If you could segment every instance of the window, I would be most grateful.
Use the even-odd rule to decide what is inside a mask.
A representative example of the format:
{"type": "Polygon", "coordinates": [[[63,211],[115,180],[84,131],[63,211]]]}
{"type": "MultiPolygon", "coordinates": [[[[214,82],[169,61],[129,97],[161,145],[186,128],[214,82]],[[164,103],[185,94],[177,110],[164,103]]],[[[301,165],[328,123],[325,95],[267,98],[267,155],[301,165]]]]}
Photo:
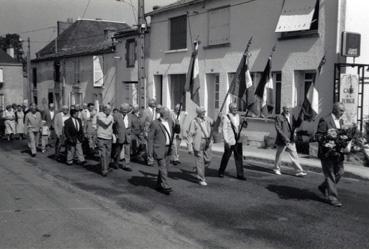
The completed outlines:
{"type": "Polygon", "coordinates": [[[181,102],[182,99],[183,99],[182,107],[184,111],[186,108],[185,98],[182,98],[183,94],[184,92],[184,88],[186,80],[186,75],[184,74],[172,74],[174,75],[170,75],[170,88],[171,104],[171,108],[174,109],[175,105],[181,102]]]}
{"type": "Polygon", "coordinates": [[[127,68],[136,66],[135,65],[136,57],[136,43],[135,39],[128,39],[126,42],[126,66],[127,68]]]}
{"type": "Polygon", "coordinates": [[[230,11],[229,7],[223,7],[221,8],[213,9],[208,12],[208,44],[209,46],[213,45],[217,45],[229,43],[230,39],[230,11]]]}
{"type": "Polygon", "coordinates": [[[3,94],[0,94],[0,109],[3,110],[5,109],[5,98],[3,94]]]}
{"type": "Polygon", "coordinates": [[[54,96],[53,92],[49,92],[48,95],[48,101],[49,105],[50,103],[54,103],[54,96]]]}
{"type": "Polygon", "coordinates": [[[281,97],[282,79],[281,75],[282,76],[280,72],[275,72],[277,73],[273,73],[275,85],[275,114],[280,114],[281,108],[281,97]]]}
{"type": "Polygon", "coordinates": [[[33,88],[36,89],[37,89],[37,68],[33,68],[32,71],[32,78],[33,88]]]}
{"type": "Polygon", "coordinates": [[[281,32],[281,38],[299,36],[304,35],[302,36],[317,34],[319,23],[319,10],[320,0],[285,0],[283,7],[275,32],[281,32]]]}
{"type": "Polygon", "coordinates": [[[310,87],[314,80],[315,74],[316,73],[305,73],[304,78],[304,95],[303,95],[305,99],[305,97],[310,87]]]}
{"type": "Polygon", "coordinates": [[[173,18],[170,19],[170,50],[184,49],[187,48],[187,15],[177,17],[173,18]]]}
{"type": "Polygon", "coordinates": [[[93,56],[93,86],[96,87],[102,87],[104,83],[103,65],[103,56],[93,56]]]}
{"type": "Polygon", "coordinates": [[[4,73],[2,68],[0,68],[0,83],[4,83],[4,77],[3,73],[4,73]]]}
{"type": "Polygon", "coordinates": [[[157,104],[163,104],[162,101],[163,82],[163,76],[161,75],[154,75],[154,85],[155,83],[154,91],[155,89],[154,97],[156,100],[157,104]]]}
{"type": "Polygon", "coordinates": [[[214,107],[217,109],[219,109],[220,104],[219,106],[220,97],[219,92],[220,94],[220,79],[219,74],[215,76],[215,98],[214,107]]]}
{"type": "Polygon", "coordinates": [[[55,61],[54,64],[54,81],[56,82],[60,82],[60,63],[59,61],[55,61]]]}

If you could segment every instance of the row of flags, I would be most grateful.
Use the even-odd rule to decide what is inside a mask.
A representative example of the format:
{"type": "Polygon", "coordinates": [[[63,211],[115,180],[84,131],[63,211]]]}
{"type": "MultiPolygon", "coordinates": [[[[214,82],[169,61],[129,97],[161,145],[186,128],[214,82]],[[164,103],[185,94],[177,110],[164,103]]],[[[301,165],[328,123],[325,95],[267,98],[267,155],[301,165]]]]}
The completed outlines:
{"type": "MultiPolygon", "coordinates": [[[[248,48],[251,42],[251,38],[238,66],[235,77],[233,79],[229,88],[228,93],[242,100],[246,93],[246,106],[248,110],[253,112],[262,116],[269,112],[274,105],[268,105],[269,101],[272,103],[268,98],[272,96],[268,93],[273,90],[272,63],[272,54],[268,59],[267,63],[256,88],[253,95],[250,91],[254,89],[253,82],[248,65],[248,48]],[[260,109],[258,110],[256,103],[256,99],[259,99],[260,109]]],[[[190,92],[191,100],[199,106],[200,106],[199,90],[200,90],[198,51],[199,43],[195,40],[186,79],[185,90],[186,92],[190,92]]],[[[325,63],[325,57],[324,55],[316,71],[314,80],[304,98],[303,104],[300,111],[303,113],[304,120],[313,120],[319,112],[319,94],[316,88],[315,83],[321,72],[322,67],[325,63]]],[[[276,50],[274,45],[272,53],[276,50]]]]}

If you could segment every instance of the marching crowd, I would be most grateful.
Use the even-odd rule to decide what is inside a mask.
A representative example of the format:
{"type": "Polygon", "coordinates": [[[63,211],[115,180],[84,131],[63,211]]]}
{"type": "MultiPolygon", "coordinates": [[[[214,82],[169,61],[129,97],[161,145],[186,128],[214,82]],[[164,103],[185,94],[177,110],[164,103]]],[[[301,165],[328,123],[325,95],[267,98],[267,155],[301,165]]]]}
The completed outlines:
{"type": "MultiPolygon", "coordinates": [[[[29,107],[9,104],[0,116],[2,120],[0,130],[5,132],[5,136],[7,140],[28,138],[28,144],[32,157],[36,156],[38,148],[45,153],[50,142],[55,141],[55,158],[59,161],[71,165],[75,163],[82,165],[86,162],[85,157],[99,157],[101,175],[106,177],[112,168],[131,171],[130,159],[143,162],[150,166],[156,163],[158,167],[157,189],[168,195],[172,190],[168,181],[168,167],[169,163],[176,165],[181,163],[178,152],[182,140],[186,141],[189,154],[193,155],[196,175],[200,185],[207,186],[205,170],[211,163],[212,129],[214,122],[211,118],[207,117],[205,107],[196,107],[196,116],[192,120],[188,120],[187,112],[181,111],[181,104],[176,105],[174,110],[158,105],[155,99],[149,99],[147,109],[140,110],[138,105],[132,105],[125,103],[114,109],[109,103],[97,109],[93,103],[82,105],[62,106],[58,113],[52,103],[41,111],[33,103],[29,107]]],[[[320,119],[316,134],[319,144],[319,151],[318,156],[321,160],[325,181],[318,187],[320,191],[332,206],[343,206],[338,199],[336,186],[343,173],[343,162],[344,156],[343,147],[347,146],[348,140],[343,143],[340,149],[338,145],[332,147],[332,142],[337,141],[336,137],[329,137],[333,130],[339,130],[343,128],[342,117],[344,110],[343,104],[335,103],[331,114],[320,119]]],[[[245,180],[243,165],[243,152],[241,134],[241,129],[247,127],[247,120],[238,114],[238,105],[231,102],[228,114],[222,115],[221,130],[224,141],[224,151],[218,171],[218,177],[223,177],[231,155],[234,154],[237,176],[238,180],[245,180]]],[[[276,175],[281,175],[280,161],[281,155],[284,151],[288,152],[296,171],[296,176],[301,177],[307,175],[299,163],[294,141],[295,129],[301,124],[301,117],[295,118],[290,113],[290,107],[284,106],[281,114],[276,117],[275,127],[277,132],[276,144],[277,148],[274,171],[276,175]]]]}

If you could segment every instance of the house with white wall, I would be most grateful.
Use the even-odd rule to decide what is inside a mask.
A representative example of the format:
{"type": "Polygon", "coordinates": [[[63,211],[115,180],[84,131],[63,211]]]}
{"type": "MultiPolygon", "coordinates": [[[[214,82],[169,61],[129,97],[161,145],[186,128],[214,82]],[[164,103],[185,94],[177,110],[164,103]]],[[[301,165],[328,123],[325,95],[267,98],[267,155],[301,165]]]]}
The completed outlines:
{"type": "Polygon", "coordinates": [[[58,109],[63,104],[71,105],[73,104],[94,103],[105,104],[110,103],[116,106],[119,102],[120,93],[117,88],[117,73],[119,65],[119,58],[116,57],[113,35],[118,32],[131,29],[126,23],[107,21],[98,19],[94,20],[88,19],[81,19],[67,26],[63,25],[63,28],[56,38],[42,49],[36,55],[36,59],[32,60],[32,64],[33,84],[35,100],[39,104],[54,103],[58,109]]]}
{"type": "MultiPolygon", "coordinates": [[[[352,58],[341,57],[341,32],[346,31],[361,32],[361,55],[355,61],[369,64],[369,31],[367,27],[369,17],[365,11],[369,9],[368,2],[357,0],[252,0],[182,0],[167,6],[160,7],[146,14],[151,18],[150,47],[150,57],[148,61],[147,84],[148,96],[161,98],[164,105],[173,108],[180,98],[185,81],[192,50],[191,43],[196,39],[201,41],[198,54],[200,73],[200,101],[212,118],[216,117],[236,70],[248,40],[252,35],[253,41],[249,51],[250,55],[248,64],[254,80],[254,84],[257,85],[273,46],[277,46],[272,58],[272,72],[274,84],[274,106],[271,116],[280,113],[282,106],[286,105],[300,108],[310,85],[313,81],[317,67],[325,54],[326,60],[324,67],[315,84],[319,94],[319,103],[320,115],[326,115],[331,111],[334,100],[334,64],[352,61],[352,58]]],[[[249,130],[265,130],[270,136],[274,136],[274,128],[271,121],[254,119],[254,123],[249,121],[249,130]]],[[[187,94],[184,105],[190,115],[194,115],[195,105],[187,94]]],[[[365,103],[368,107],[369,96],[365,96],[365,103]]],[[[313,122],[308,129],[312,130],[315,125],[313,122]]]]}

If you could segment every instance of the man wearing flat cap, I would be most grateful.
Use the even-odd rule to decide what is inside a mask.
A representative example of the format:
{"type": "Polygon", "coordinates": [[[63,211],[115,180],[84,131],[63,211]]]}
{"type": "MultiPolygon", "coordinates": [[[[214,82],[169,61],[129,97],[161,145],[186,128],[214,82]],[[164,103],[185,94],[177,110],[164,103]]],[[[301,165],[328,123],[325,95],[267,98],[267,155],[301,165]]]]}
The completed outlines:
{"type": "Polygon", "coordinates": [[[119,168],[121,167],[119,163],[121,159],[121,153],[123,149],[124,163],[122,168],[127,171],[131,171],[130,164],[130,154],[131,132],[131,121],[128,114],[130,110],[130,105],[127,103],[123,103],[120,107],[119,111],[114,116],[113,132],[116,136],[117,140],[114,146],[113,153],[113,159],[115,168],[119,168]]]}
{"type": "Polygon", "coordinates": [[[210,139],[211,128],[213,121],[205,115],[206,111],[204,107],[197,107],[196,110],[197,116],[192,120],[190,124],[187,132],[188,150],[189,153],[194,155],[195,159],[195,163],[197,171],[197,177],[199,180],[199,184],[203,186],[207,186],[205,175],[205,168],[208,167],[211,161],[211,143],[210,139]]]}

